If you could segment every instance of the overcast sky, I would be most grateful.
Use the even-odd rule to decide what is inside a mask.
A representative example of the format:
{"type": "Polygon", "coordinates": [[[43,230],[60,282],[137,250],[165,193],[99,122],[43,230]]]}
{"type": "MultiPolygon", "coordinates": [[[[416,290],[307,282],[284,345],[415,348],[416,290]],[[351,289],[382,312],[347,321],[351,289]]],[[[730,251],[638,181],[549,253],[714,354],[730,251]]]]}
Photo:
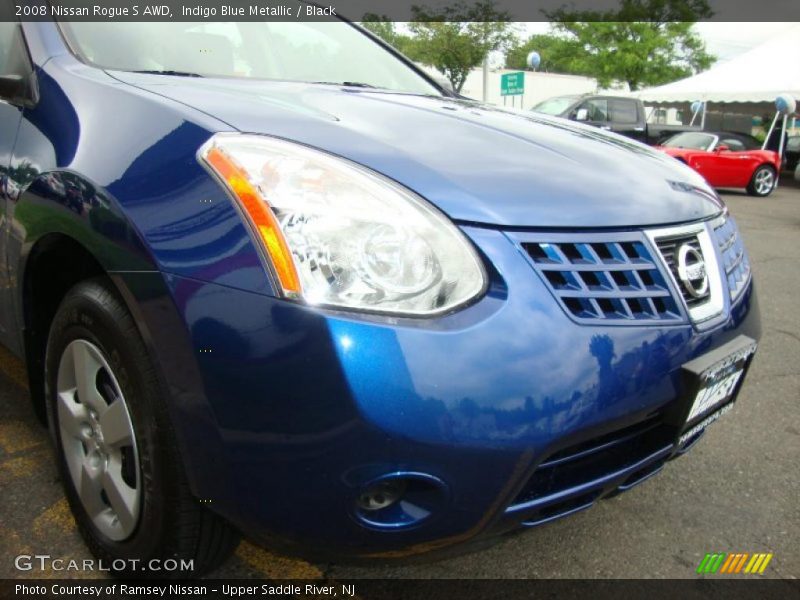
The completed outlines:
{"type": "MultiPolygon", "coordinates": [[[[788,28],[795,26],[794,22],[768,23],[746,23],[706,22],[695,25],[696,29],[705,40],[708,51],[717,56],[720,61],[729,59],[783,32],[788,28]]],[[[797,57],[785,57],[790,60],[797,60],[797,57]]]]}
{"type": "MultiPolygon", "coordinates": [[[[762,22],[755,23],[749,22],[703,22],[695,25],[696,29],[706,42],[707,50],[717,57],[719,61],[724,61],[744,52],[795,25],[794,22],[782,22],[778,23],[762,22]]],[[[548,32],[549,24],[545,22],[532,22],[525,25],[530,34],[548,32]]],[[[791,57],[793,61],[798,57],[791,57]]]]}

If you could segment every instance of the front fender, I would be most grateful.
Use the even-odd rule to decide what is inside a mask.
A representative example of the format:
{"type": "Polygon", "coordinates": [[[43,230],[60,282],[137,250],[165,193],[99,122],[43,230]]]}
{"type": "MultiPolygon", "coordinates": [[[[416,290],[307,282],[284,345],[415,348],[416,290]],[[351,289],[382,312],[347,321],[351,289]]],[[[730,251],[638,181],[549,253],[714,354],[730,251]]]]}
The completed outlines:
{"type": "MultiPolygon", "coordinates": [[[[13,180],[13,197],[9,200],[8,259],[11,268],[16,319],[22,332],[26,271],[49,240],[65,236],[85,249],[111,278],[136,320],[161,378],[176,423],[191,413],[193,421],[209,424],[195,431],[214,431],[191,340],[164,280],[173,272],[267,292],[270,284],[247,231],[226,193],[197,162],[196,151],[215,131],[226,128],[213,119],[153,94],[117,82],[101,71],[81,64],[67,54],[52,59],[37,70],[41,96],[37,106],[25,109],[8,177],[13,180]]],[[[192,488],[201,497],[204,489],[192,474],[209,472],[214,459],[197,439],[184,436],[185,427],[179,429],[176,440],[188,462],[192,488]],[[192,467],[194,460],[205,466],[192,467]]]]}
{"type": "Polygon", "coordinates": [[[70,55],[57,56],[36,70],[41,92],[38,104],[24,112],[10,172],[21,194],[13,208],[12,255],[22,259],[39,237],[54,232],[67,234],[86,247],[109,272],[155,270],[269,294],[274,293],[247,229],[226,192],[197,161],[196,152],[215,132],[230,129],[227,125],[192,108],[116,80],[100,70],[82,64],[70,55]]]}
{"type": "Polygon", "coordinates": [[[156,262],[135,228],[115,200],[105,189],[74,171],[56,169],[39,173],[23,190],[15,205],[11,236],[11,248],[16,248],[18,272],[24,273],[27,260],[33,248],[38,242],[51,235],[63,235],[77,242],[93,255],[106,272],[121,271],[157,271],[156,262]]]}

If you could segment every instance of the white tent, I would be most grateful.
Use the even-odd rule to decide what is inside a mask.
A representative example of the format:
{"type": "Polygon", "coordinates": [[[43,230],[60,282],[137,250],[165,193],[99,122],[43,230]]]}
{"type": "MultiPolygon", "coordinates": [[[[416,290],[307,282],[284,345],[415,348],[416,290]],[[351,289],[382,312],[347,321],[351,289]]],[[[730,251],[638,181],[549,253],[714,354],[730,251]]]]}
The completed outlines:
{"type": "MultiPolygon", "coordinates": [[[[777,96],[784,93],[792,94],[800,104],[800,23],[778,36],[726,62],[721,63],[702,73],[668,84],[639,91],[632,94],[649,104],[703,101],[713,103],[773,103],[777,96]]],[[[741,23],[742,27],[747,27],[747,23],[741,23]]]]}

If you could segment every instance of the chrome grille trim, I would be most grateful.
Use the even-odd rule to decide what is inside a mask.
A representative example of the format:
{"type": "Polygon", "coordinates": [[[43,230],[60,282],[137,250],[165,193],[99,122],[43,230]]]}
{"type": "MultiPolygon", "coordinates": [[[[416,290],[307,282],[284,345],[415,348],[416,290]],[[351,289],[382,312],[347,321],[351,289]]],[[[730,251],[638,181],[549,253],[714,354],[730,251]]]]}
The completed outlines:
{"type": "Polygon", "coordinates": [[[728,215],[715,219],[711,226],[718,245],[731,302],[735,302],[747,288],[752,276],[752,271],[748,256],[743,244],[742,239],[734,219],[728,215]]]}
{"type": "Polygon", "coordinates": [[[707,301],[710,291],[703,297],[693,297],[679,281],[677,259],[675,255],[680,247],[686,244],[702,253],[702,249],[696,233],[657,238],[656,242],[658,249],[666,263],[666,265],[676,282],[679,291],[687,307],[692,308],[700,305],[707,301]]]}
{"type": "Polygon", "coordinates": [[[704,322],[721,314],[725,307],[725,301],[723,289],[722,273],[717,259],[716,242],[712,240],[708,224],[704,222],[681,226],[647,230],[646,234],[654,247],[658,248],[663,260],[667,265],[667,258],[662,252],[661,247],[668,241],[678,239],[688,240],[695,239],[702,255],[709,282],[708,294],[698,302],[689,299],[684,287],[677,275],[677,270],[670,266],[669,270],[674,288],[680,293],[683,304],[686,308],[692,321],[696,323],[704,322]]]}

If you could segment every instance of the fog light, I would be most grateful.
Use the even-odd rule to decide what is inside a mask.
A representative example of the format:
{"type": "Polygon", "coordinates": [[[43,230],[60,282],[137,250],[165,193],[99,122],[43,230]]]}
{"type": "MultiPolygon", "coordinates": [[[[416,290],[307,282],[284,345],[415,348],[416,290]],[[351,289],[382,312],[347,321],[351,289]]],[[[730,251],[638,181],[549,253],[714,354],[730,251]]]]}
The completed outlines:
{"type": "Polygon", "coordinates": [[[358,500],[359,507],[366,511],[374,511],[386,508],[397,502],[402,496],[407,488],[407,481],[402,479],[394,479],[381,481],[367,488],[360,496],[358,500]]]}
{"type": "Polygon", "coordinates": [[[415,472],[397,472],[385,475],[367,483],[355,499],[355,516],[365,526],[381,529],[398,529],[414,526],[428,519],[442,508],[447,498],[446,486],[441,480],[428,474],[415,472]]]}

